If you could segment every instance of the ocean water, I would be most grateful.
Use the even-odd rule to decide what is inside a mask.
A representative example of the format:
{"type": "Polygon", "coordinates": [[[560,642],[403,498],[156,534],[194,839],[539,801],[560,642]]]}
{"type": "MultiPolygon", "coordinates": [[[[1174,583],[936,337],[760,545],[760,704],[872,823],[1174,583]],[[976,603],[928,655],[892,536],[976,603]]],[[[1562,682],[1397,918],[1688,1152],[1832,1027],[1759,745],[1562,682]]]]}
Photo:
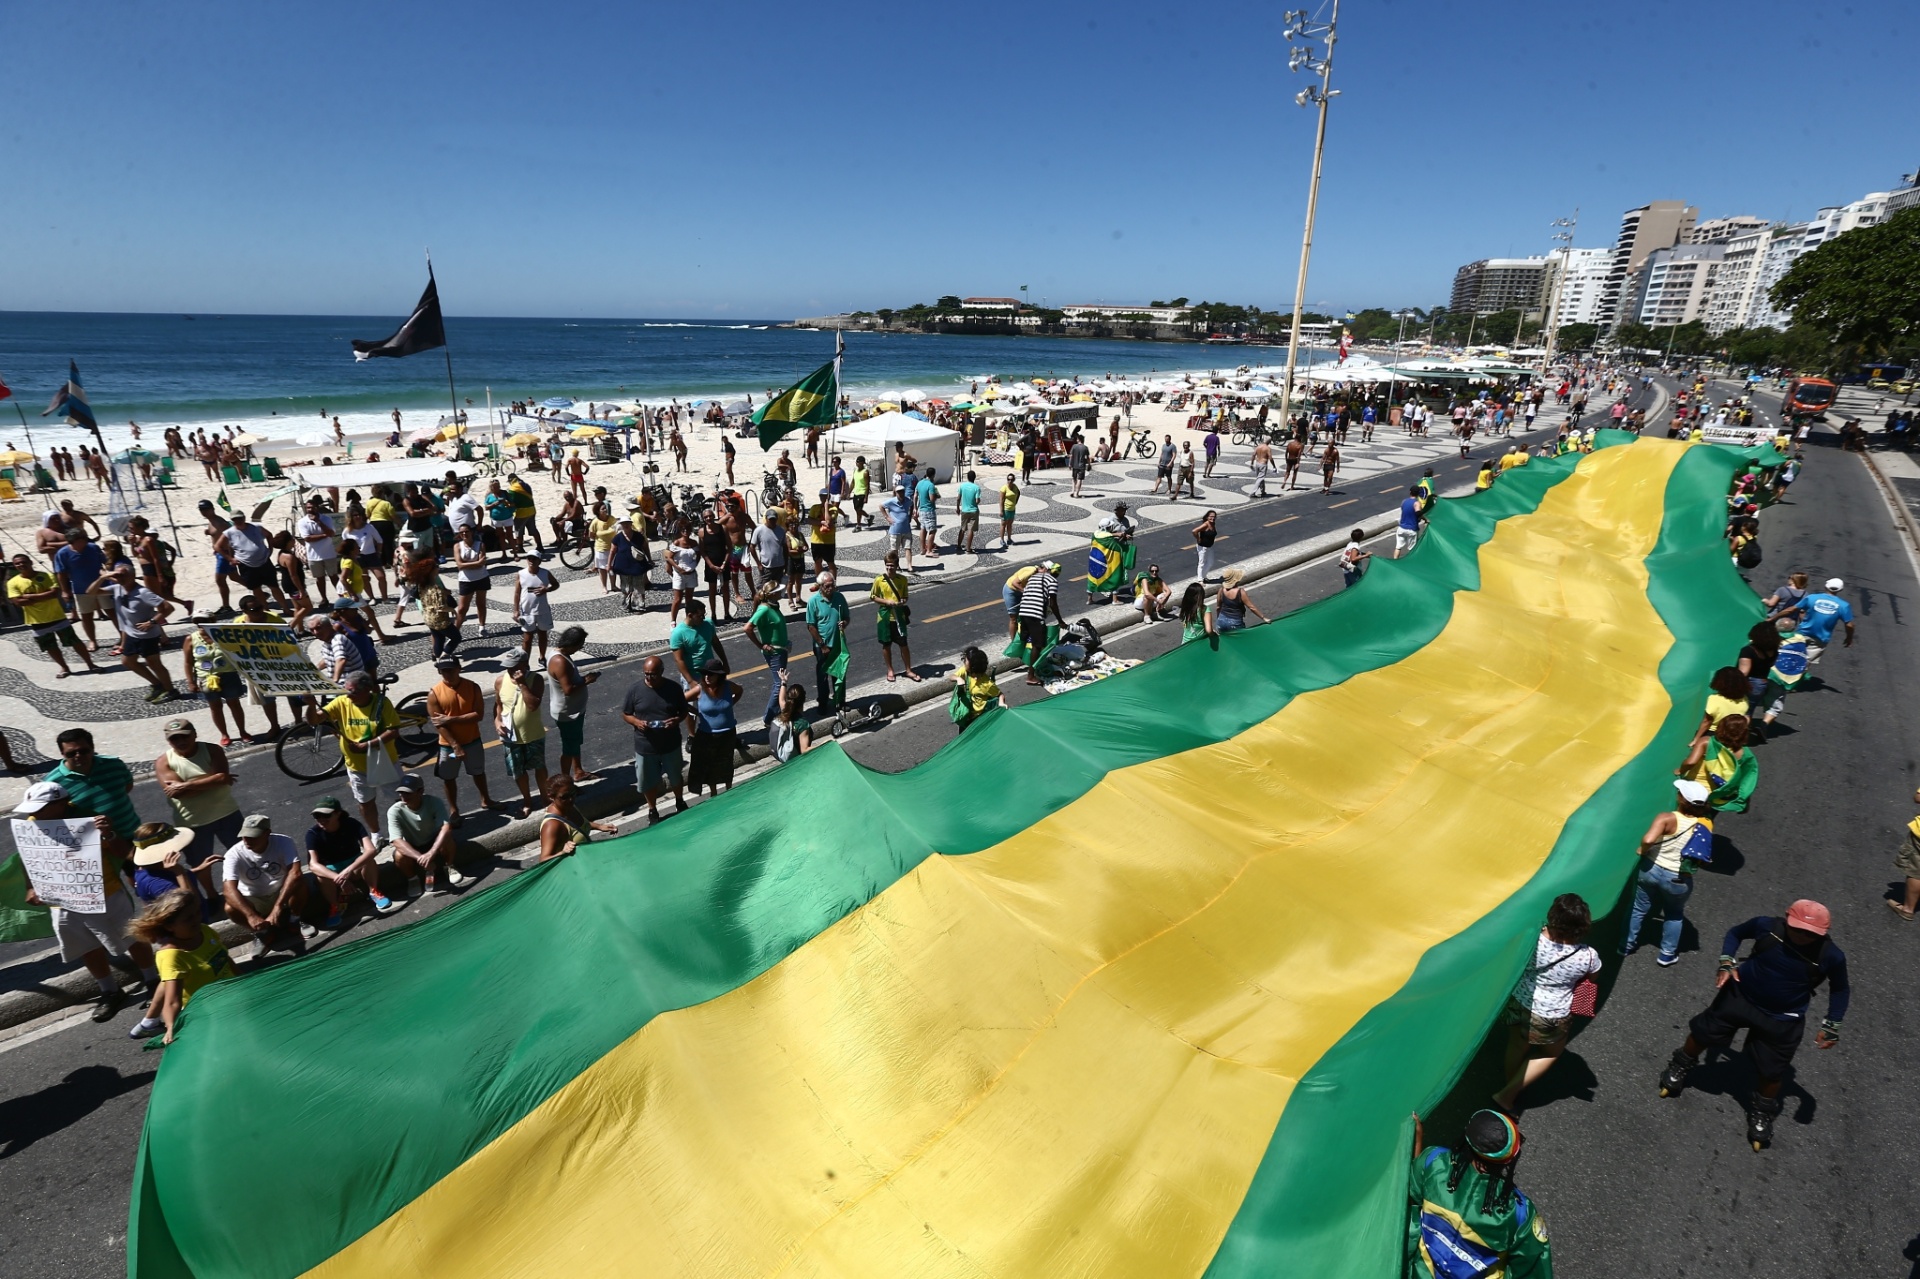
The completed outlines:
{"type": "MultiPolygon", "coordinates": [[[[0,438],[13,438],[23,412],[34,433],[72,433],[55,418],[38,418],[74,360],[109,445],[128,441],[127,423],[137,420],[150,440],[166,425],[230,424],[272,439],[291,439],[327,426],[336,414],[350,432],[385,434],[398,407],[408,428],[429,425],[449,408],[446,361],[440,352],[355,363],[349,340],[384,338],[402,317],[308,317],[0,312],[0,378],[14,389],[13,401],[0,401],[0,438]]],[[[832,357],[832,333],[775,328],[767,322],[724,324],[670,320],[447,318],[455,387],[462,405],[480,420],[490,387],[493,405],[565,395],[581,401],[751,396],[756,404],[832,357]]],[[[1082,339],[847,333],[844,391],[857,397],[911,388],[938,395],[963,391],[972,378],[1160,373],[1285,363],[1285,349],[1082,339]]]]}

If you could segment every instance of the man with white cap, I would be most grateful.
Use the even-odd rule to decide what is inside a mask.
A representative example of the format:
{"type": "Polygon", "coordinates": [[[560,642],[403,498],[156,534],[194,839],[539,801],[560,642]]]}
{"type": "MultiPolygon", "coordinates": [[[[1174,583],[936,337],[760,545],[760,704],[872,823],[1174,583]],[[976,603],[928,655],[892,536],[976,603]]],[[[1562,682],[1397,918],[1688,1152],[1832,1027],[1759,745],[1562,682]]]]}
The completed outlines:
{"type": "Polygon", "coordinates": [[[1665,967],[1677,963],[1686,903],[1692,891],[1695,867],[1712,861],[1713,813],[1707,785],[1701,781],[1675,778],[1676,808],[1656,817],[1639,844],[1641,863],[1628,925],[1619,953],[1630,956],[1637,948],[1641,930],[1657,896],[1661,902],[1662,928],[1658,965],[1665,967]]]}
{"type": "MultiPolygon", "coordinates": [[[[133,917],[133,907],[121,876],[133,872],[127,861],[132,848],[127,839],[118,836],[109,818],[77,811],[67,791],[56,782],[41,782],[30,786],[13,811],[13,817],[34,822],[91,817],[100,834],[101,868],[104,908],[101,912],[81,912],[57,906],[51,907],[51,922],[63,962],[80,961],[95,980],[101,994],[91,1017],[94,1022],[107,1022],[127,1001],[112,971],[111,959],[131,957],[151,991],[159,982],[151,949],[142,943],[125,943],[126,930],[133,917]]],[[[31,904],[41,904],[37,891],[30,889],[25,898],[31,904]]]]}
{"type": "Polygon", "coordinates": [[[1846,587],[1842,578],[1834,577],[1825,582],[1823,591],[1808,593],[1799,603],[1798,633],[1808,636],[1808,659],[1810,663],[1817,662],[1821,654],[1830,643],[1836,625],[1845,625],[1844,647],[1851,647],[1856,639],[1852,607],[1838,595],[1846,587]]]}
{"type": "Polygon", "coordinates": [[[1660,1095],[1677,1096],[1684,1090],[1688,1074],[1707,1049],[1726,1050],[1738,1029],[1747,1029],[1746,1047],[1759,1078],[1749,1103],[1747,1137],[1757,1152],[1770,1142],[1774,1121],[1782,1109],[1779,1094],[1793,1057],[1802,1040],[1811,997],[1822,983],[1828,986],[1827,1014],[1814,1038],[1815,1047],[1826,1050],[1837,1044],[1851,994],[1844,953],[1830,940],[1830,911],[1817,901],[1795,900],[1783,917],[1755,917],[1731,928],[1724,937],[1716,983],[1718,991],[1712,1004],[1689,1022],[1689,1034],[1660,1078],[1660,1095]],[[1740,945],[1748,940],[1754,944],[1745,961],[1735,958],[1740,945]]]}

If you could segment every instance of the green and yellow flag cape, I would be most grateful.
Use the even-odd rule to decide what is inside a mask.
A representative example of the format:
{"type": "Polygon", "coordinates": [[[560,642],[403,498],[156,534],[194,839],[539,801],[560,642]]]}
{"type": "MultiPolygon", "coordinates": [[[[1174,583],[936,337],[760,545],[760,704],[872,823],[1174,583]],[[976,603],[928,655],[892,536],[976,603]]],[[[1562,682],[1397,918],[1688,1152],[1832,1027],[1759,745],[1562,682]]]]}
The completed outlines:
{"type": "Polygon", "coordinates": [[[794,386],[775,397],[752,414],[752,421],[757,428],[759,441],[764,449],[770,449],[774,442],[796,429],[813,426],[829,427],[835,423],[838,401],[838,356],[794,386]]]}
{"type": "Polygon", "coordinates": [[[869,772],[831,743],[663,825],[547,863],[408,927],[199,992],[160,1068],[139,1153],[128,1241],[132,1279],[346,1279],[365,1275],[847,1277],[1399,1275],[1412,1112],[1435,1104],[1483,1041],[1556,894],[1616,902],[1647,815],[1665,806],[1709,676],[1759,613],[1719,538],[1735,451],[1605,433],[1595,454],[1537,461],[1475,496],[1440,503],[1417,550],[1278,623],[1183,647],[1071,695],[990,716],[912,771],[869,772]]]}

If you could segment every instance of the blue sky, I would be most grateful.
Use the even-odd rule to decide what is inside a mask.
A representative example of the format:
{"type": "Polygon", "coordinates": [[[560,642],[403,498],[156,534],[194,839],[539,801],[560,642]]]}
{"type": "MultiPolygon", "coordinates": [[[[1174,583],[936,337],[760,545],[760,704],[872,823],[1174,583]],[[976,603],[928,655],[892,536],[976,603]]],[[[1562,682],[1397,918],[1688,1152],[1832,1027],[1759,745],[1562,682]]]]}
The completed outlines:
{"type": "MultiPolygon", "coordinates": [[[[0,128],[0,309],[390,314],[417,294],[422,246],[431,246],[451,314],[782,317],[1017,289],[1058,302],[1199,297],[1290,305],[1312,139],[1312,112],[1294,107],[1278,6],[1252,3],[680,4],[493,3],[15,4],[0,10],[0,35],[15,70],[0,128]]],[[[1830,5],[1347,1],[1309,301],[1352,307],[1443,302],[1456,265],[1478,256],[1545,252],[1551,220],[1581,207],[1580,244],[1611,244],[1621,210],[1653,198],[1684,198],[1715,214],[1792,218],[1890,186],[1920,163],[1920,80],[1910,69],[1920,10],[1890,2],[1830,5]]]]}

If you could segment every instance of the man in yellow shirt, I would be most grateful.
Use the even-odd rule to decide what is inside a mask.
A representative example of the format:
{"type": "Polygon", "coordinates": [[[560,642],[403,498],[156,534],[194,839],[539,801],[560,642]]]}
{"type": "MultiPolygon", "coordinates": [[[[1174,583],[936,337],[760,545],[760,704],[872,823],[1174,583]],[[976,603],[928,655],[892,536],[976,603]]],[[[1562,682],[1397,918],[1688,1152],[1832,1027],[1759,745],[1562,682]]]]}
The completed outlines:
{"type": "Polygon", "coordinates": [[[374,675],[358,670],[345,677],[343,694],[317,708],[310,704],[307,714],[310,723],[330,722],[338,734],[352,796],[359,806],[365,827],[370,831],[380,829],[379,814],[396,799],[393,789],[400,776],[395,742],[399,724],[397,710],[379,690],[374,675]],[[376,750],[379,756],[373,759],[370,776],[370,757],[376,750]]]}
{"type": "Polygon", "coordinates": [[[72,673],[61,650],[62,645],[71,648],[81,656],[90,672],[98,672],[90,651],[78,639],[63,607],[58,581],[53,574],[36,570],[29,556],[21,552],[12,557],[12,574],[7,583],[7,596],[10,602],[21,609],[24,622],[29,628],[36,644],[59,668],[56,679],[65,679],[72,673]]]}
{"type": "Polygon", "coordinates": [[[1528,464],[1530,457],[1528,446],[1521,445],[1500,458],[1500,468],[1502,472],[1528,464]]]}

